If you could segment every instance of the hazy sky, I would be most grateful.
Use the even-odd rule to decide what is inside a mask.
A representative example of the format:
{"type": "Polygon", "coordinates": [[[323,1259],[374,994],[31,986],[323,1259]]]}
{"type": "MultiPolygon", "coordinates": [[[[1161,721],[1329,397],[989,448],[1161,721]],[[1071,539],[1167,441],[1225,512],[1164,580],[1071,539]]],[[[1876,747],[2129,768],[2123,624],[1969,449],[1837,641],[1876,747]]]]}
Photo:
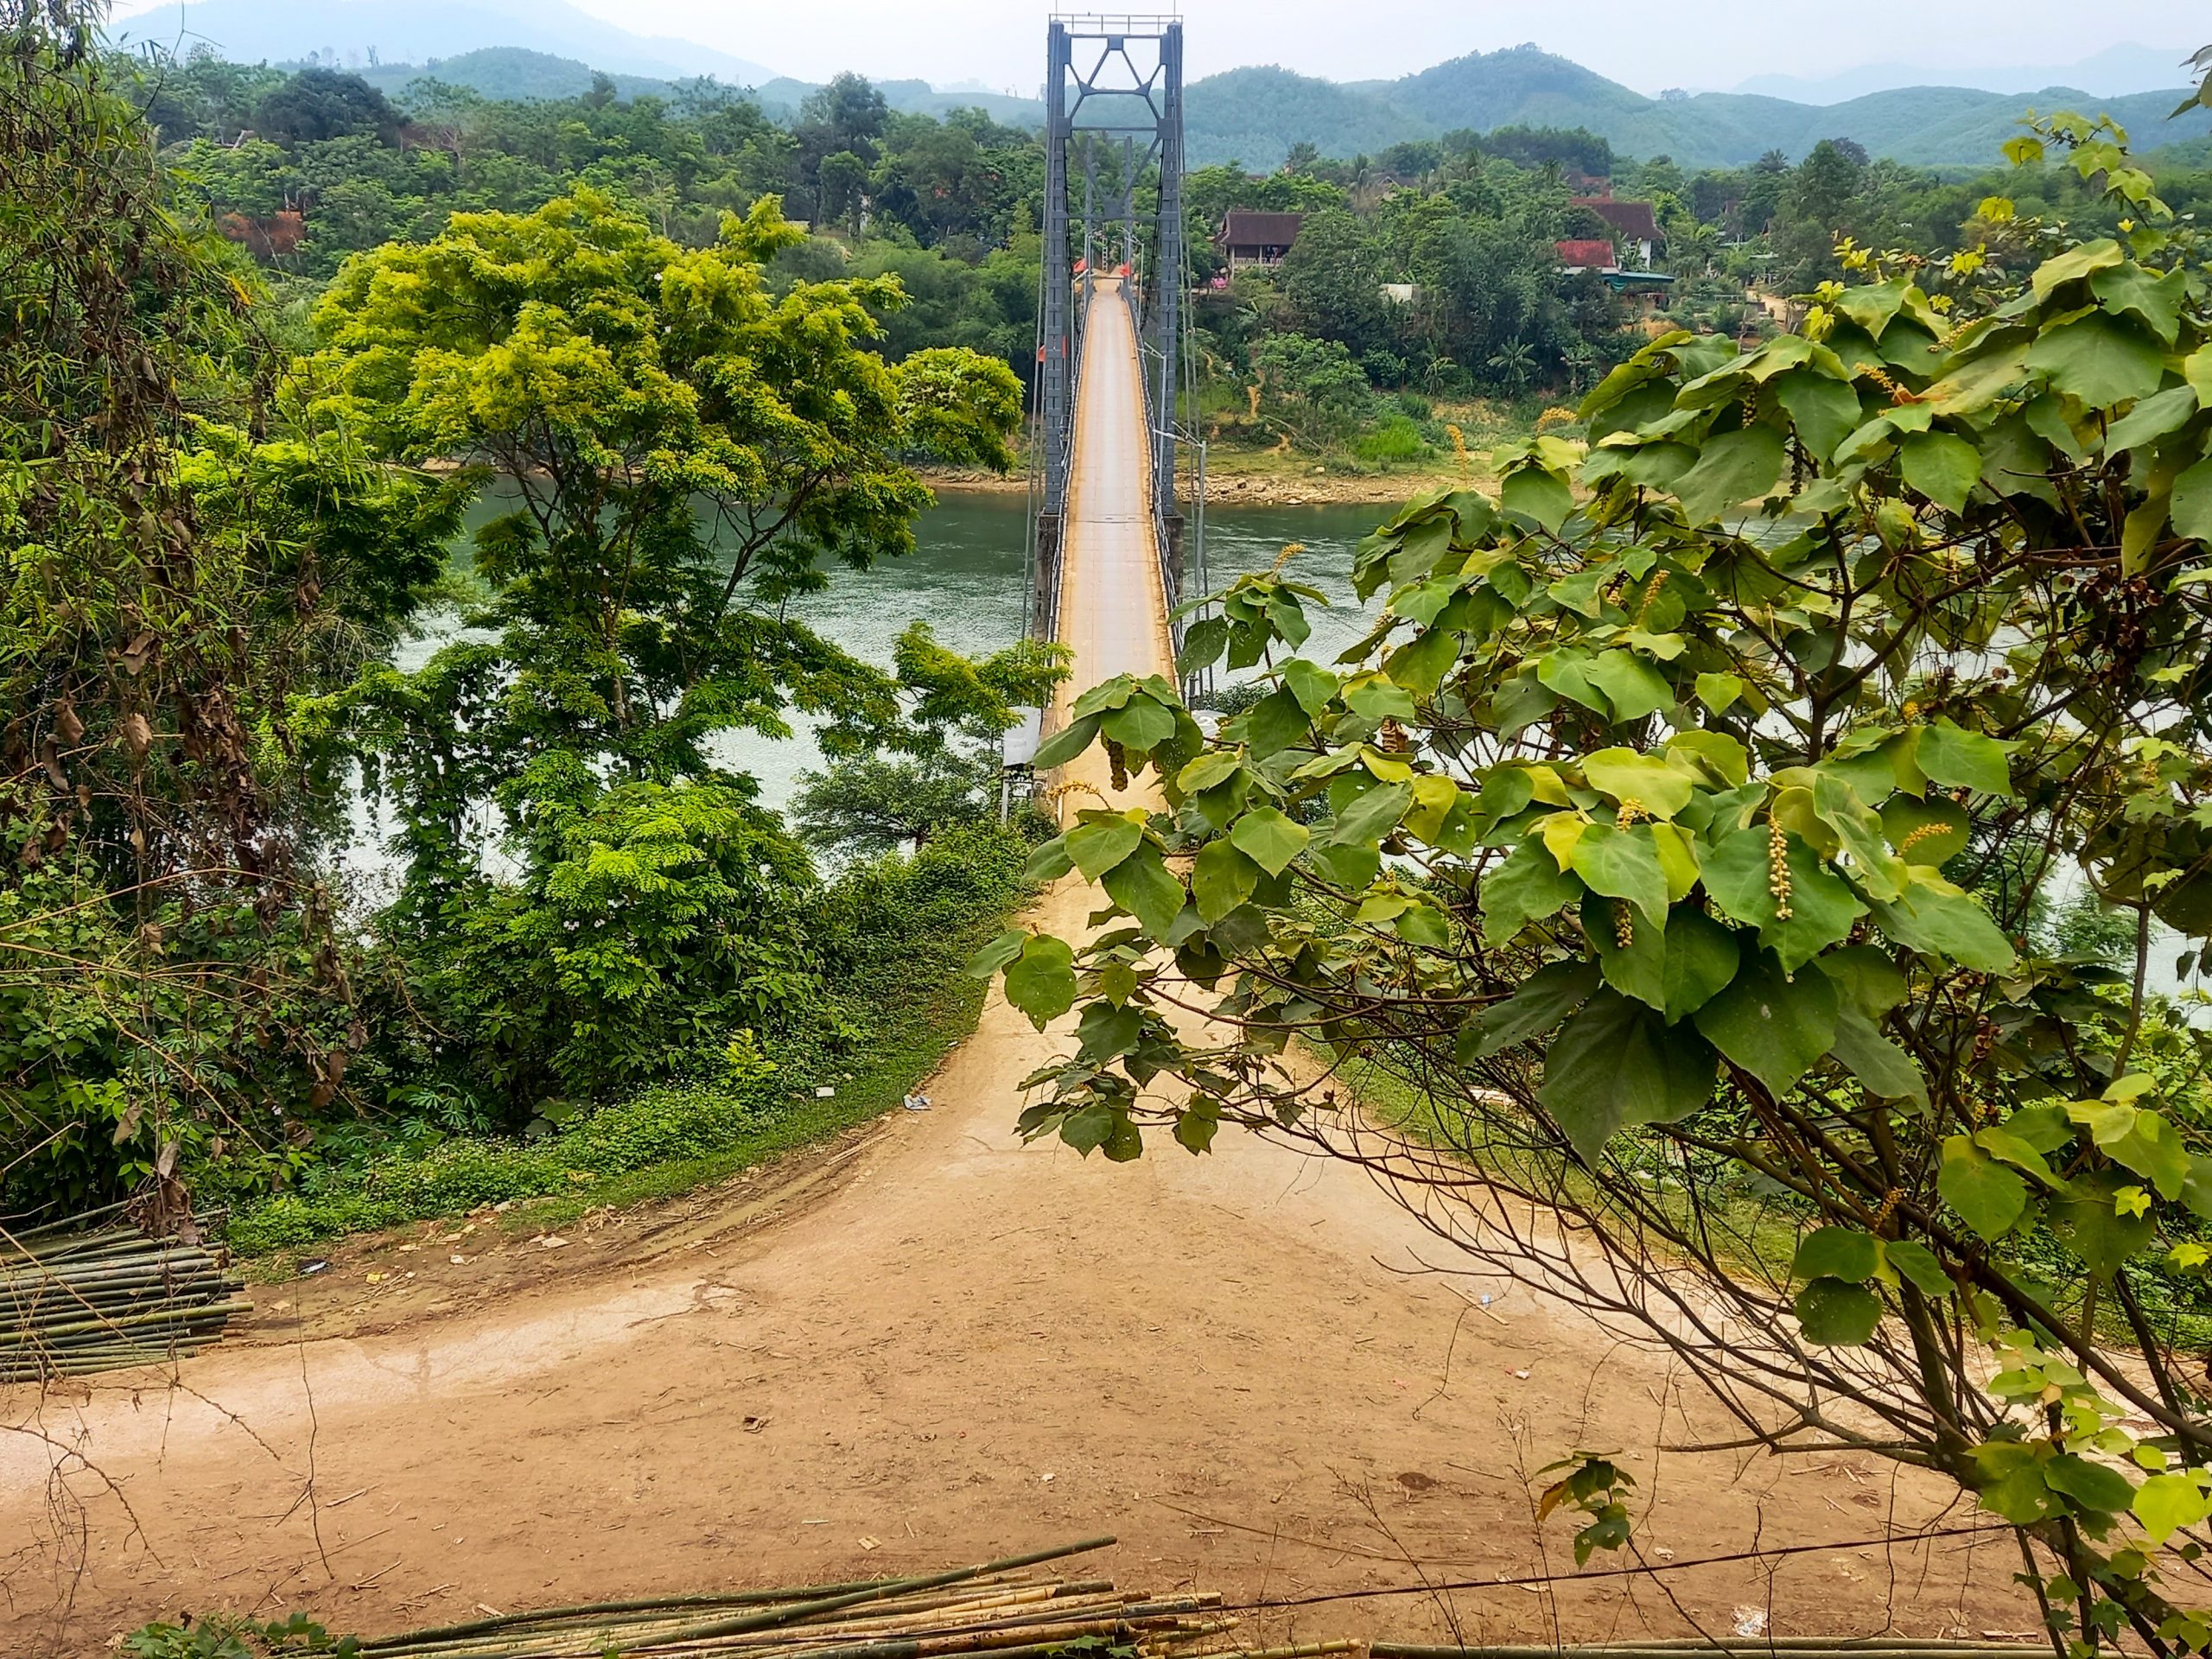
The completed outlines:
{"type": "MultiPolygon", "coordinates": [[[[1930,5],[1924,0],[1862,0],[1844,8],[1778,7],[1770,0],[1693,0],[1689,5],[1642,0],[1185,0],[1187,73],[1192,78],[1242,64],[1270,63],[1338,80],[1394,76],[1459,55],[1530,41],[1648,93],[1672,85],[1721,89],[1758,73],[1822,75],[1863,64],[1900,61],[1974,67],[2074,62],[2118,41],[2191,49],[2212,39],[2212,10],[2200,0],[2105,0],[2090,10],[2074,0],[2006,0],[2000,11],[1985,0],[1930,5]]],[[[577,0],[588,11],[637,32],[685,36],[808,79],[849,67],[880,78],[909,77],[1032,92],[1040,79],[1046,4],[1016,0],[577,0]]]]}

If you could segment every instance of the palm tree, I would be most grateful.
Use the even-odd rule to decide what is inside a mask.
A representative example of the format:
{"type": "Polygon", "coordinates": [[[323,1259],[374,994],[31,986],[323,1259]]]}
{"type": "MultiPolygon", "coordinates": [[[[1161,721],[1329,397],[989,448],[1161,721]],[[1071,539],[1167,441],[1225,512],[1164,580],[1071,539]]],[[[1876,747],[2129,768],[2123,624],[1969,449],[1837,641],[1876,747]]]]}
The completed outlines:
{"type": "Polygon", "coordinates": [[[1486,365],[1496,378],[1510,391],[1516,394],[1525,389],[1535,374],[1535,365],[1533,350],[1525,341],[1515,339],[1507,341],[1487,361],[1486,365]]]}

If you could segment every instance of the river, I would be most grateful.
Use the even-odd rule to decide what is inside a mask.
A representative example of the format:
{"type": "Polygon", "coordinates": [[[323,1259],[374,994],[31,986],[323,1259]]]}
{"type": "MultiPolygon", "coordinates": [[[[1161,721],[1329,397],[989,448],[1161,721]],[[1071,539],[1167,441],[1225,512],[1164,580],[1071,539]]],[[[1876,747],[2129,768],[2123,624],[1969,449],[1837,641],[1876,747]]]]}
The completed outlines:
{"type": "MultiPolygon", "coordinates": [[[[837,565],[823,591],[791,601],[788,612],[850,652],[888,670],[896,638],[913,621],[927,621],[941,645],[969,655],[987,654],[1019,639],[1023,626],[1026,497],[1013,492],[945,490],[917,524],[917,550],[861,573],[837,565]]],[[[1286,544],[1300,543],[1291,571],[1330,596],[1330,607],[1308,607],[1316,626],[1307,654],[1326,661],[1363,631],[1349,580],[1354,549],[1392,510],[1385,505],[1216,508],[1207,515],[1206,553],[1211,584],[1217,588],[1240,572],[1273,566],[1286,544]]],[[[780,808],[789,801],[800,773],[822,764],[810,721],[794,715],[795,736],[780,741],[746,734],[726,734],[718,753],[726,763],[758,779],[764,802],[780,808]]],[[[389,880],[390,861],[381,849],[380,826],[364,811],[346,861],[355,873],[376,887],[389,880]]],[[[420,633],[397,653],[402,669],[417,667],[458,632],[451,613],[426,619],[420,633]]],[[[499,508],[489,499],[470,518],[472,525],[499,508]]],[[[467,561],[465,543],[455,557],[467,561]]]]}

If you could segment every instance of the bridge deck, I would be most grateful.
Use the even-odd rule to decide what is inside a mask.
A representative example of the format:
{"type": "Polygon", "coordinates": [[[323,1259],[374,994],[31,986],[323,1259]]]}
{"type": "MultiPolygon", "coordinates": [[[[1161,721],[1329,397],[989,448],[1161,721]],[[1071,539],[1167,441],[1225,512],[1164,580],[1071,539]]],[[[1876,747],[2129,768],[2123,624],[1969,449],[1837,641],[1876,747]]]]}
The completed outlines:
{"type": "MultiPolygon", "coordinates": [[[[1076,658],[1063,703],[1093,684],[1119,673],[1173,675],[1173,652],[1154,545],[1148,490],[1149,449],[1136,337],[1130,315],[1114,280],[1100,279],[1089,308],[1084,346],[1062,556],[1058,632],[1076,658]]],[[[1062,779],[1109,792],[1103,751],[1094,748],[1063,771],[1062,779]]]]}

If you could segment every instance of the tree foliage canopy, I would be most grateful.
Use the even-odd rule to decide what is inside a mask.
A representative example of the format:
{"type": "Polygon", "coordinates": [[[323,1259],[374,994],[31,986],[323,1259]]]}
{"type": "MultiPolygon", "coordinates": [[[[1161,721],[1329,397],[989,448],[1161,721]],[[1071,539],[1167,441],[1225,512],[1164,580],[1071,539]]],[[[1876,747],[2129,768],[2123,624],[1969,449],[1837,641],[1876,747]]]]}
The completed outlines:
{"type": "Polygon", "coordinates": [[[912,454],[1003,466],[1020,388],[1005,365],[956,348],[924,351],[893,366],[868,348],[879,313],[900,303],[894,281],[798,283],[779,298],[768,290],[761,263],[800,237],[766,199],[708,250],[679,248],[601,194],[583,190],[528,216],[465,214],[427,245],[389,247],[349,264],[320,308],[321,409],[398,461],[460,461],[508,508],[476,530],[477,573],[489,596],[471,619],[480,636],[447,647],[417,674],[374,674],[331,710],[374,750],[404,803],[413,871],[435,889],[471,872],[469,814],[495,806],[511,830],[527,835],[534,804],[588,798],[603,774],[664,784],[724,775],[712,749],[718,734],[741,728],[785,735],[791,711],[824,717],[832,752],[882,741],[899,718],[897,683],[783,614],[785,600],[822,587],[832,560],[858,569],[907,551],[929,492],[906,463],[912,454]]]}

